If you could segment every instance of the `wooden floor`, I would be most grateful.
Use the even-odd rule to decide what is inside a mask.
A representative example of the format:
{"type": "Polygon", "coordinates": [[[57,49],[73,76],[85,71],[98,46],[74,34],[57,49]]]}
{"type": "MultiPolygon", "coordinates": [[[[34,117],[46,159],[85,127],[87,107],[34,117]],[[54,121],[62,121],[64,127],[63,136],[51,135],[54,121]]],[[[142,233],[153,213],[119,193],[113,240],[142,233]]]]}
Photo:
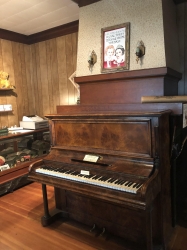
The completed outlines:
{"type": "MultiPolygon", "coordinates": [[[[121,247],[104,239],[96,238],[87,231],[82,228],[77,229],[71,222],[66,222],[58,221],[47,227],[41,227],[40,219],[43,214],[43,205],[42,200],[41,185],[37,183],[32,183],[13,192],[0,197],[0,250],[46,250],[50,249],[55,250],[92,250],[96,249],[117,250],[121,250],[125,248],[121,247]]],[[[187,250],[187,229],[182,227],[176,226],[175,232],[167,249],[170,250],[187,250]]],[[[49,208],[53,208],[54,206],[53,187],[48,187],[49,208]]]]}

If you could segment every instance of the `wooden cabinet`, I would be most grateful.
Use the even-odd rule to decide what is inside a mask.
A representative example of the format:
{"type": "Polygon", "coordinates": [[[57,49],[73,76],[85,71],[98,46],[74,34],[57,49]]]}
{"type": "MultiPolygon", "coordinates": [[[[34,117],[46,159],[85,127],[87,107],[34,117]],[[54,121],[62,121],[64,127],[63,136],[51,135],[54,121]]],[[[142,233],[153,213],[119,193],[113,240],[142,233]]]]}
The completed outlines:
{"type": "Polygon", "coordinates": [[[43,129],[33,130],[23,130],[23,132],[9,132],[8,135],[4,135],[0,136],[0,153],[6,160],[5,164],[9,164],[10,168],[2,171],[0,171],[0,196],[8,192],[12,192],[13,190],[18,188],[28,183],[27,177],[29,165],[33,162],[43,157],[49,152],[50,148],[49,129],[44,127],[43,129]],[[42,150],[41,145],[45,145],[42,150]]]}

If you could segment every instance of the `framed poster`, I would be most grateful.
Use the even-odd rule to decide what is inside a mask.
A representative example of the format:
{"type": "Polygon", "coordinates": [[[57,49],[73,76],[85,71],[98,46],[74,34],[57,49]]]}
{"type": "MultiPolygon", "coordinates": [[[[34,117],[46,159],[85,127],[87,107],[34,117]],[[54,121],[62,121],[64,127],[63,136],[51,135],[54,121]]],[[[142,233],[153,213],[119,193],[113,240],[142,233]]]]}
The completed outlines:
{"type": "Polygon", "coordinates": [[[130,53],[129,49],[130,37],[129,33],[130,27],[130,23],[124,23],[122,24],[113,26],[101,29],[101,72],[105,73],[106,72],[113,72],[127,70],[129,69],[129,53],[130,53]]]}

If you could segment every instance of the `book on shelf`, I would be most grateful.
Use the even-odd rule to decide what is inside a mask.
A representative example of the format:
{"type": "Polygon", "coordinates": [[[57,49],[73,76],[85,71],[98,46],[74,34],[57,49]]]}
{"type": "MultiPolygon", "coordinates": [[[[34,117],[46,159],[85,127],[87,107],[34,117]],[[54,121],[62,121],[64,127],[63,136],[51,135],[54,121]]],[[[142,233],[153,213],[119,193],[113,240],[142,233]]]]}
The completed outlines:
{"type": "Polygon", "coordinates": [[[3,128],[1,129],[0,130],[0,136],[5,135],[9,134],[8,133],[8,128],[3,128]]]}

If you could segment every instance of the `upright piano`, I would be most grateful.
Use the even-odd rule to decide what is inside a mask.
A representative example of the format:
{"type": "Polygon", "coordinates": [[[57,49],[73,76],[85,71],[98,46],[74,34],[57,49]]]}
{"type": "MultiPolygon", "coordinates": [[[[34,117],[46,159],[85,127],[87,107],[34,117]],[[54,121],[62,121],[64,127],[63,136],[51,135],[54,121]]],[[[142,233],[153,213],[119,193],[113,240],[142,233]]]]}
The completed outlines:
{"type": "Polygon", "coordinates": [[[42,218],[42,225],[46,226],[53,222],[54,217],[49,214],[47,199],[46,185],[54,186],[55,193],[56,209],[60,210],[60,215],[84,224],[88,226],[91,231],[98,230],[103,234],[107,233],[122,238],[126,242],[132,244],[135,249],[153,249],[158,246],[158,249],[165,249],[166,242],[171,230],[170,181],[170,166],[169,153],[170,149],[169,132],[169,119],[170,111],[160,111],[154,112],[150,111],[116,112],[110,112],[63,114],[47,115],[50,125],[51,138],[52,146],[49,154],[44,158],[32,164],[29,170],[29,179],[38,182],[42,184],[44,207],[44,215],[42,218]]]}

